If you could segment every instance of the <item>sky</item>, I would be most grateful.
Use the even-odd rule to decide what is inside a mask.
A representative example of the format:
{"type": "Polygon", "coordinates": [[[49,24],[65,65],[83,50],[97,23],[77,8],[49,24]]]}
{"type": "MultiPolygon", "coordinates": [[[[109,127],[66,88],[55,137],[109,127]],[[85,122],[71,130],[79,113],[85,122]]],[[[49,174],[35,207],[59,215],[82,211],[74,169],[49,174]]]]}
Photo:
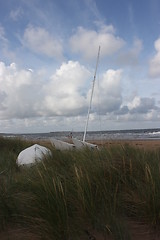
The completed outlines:
{"type": "Polygon", "coordinates": [[[93,131],[156,128],[160,128],[160,25],[160,0],[154,0],[44,0],[0,0],[0,133],[37,133],[59,131],[83,131],[86,121],[97,57],[98,47],[101,47],[98,67],[89,122],[88,130],[93,131]]]}

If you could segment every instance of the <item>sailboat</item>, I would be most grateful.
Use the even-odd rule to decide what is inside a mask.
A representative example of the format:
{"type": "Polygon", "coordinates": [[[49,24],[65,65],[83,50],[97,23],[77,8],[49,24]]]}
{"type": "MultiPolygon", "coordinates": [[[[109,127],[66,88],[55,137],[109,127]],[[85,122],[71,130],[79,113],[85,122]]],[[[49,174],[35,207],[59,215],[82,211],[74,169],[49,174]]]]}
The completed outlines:
{"type": "Polygon", "coordinates": [[[100,53],[100,47],[99,45],[97,58],[95,71],[93,80],[92,87],[91,96],[88,110],[87,119],[85,127],[84,136],[83,134],[83,139],[82,141],[75,138],[72,138],[73,143],[77,149],[80,149],[86,147],[92,149],[97,149],[98,147],[97,145],[86,142],[86,135],[88,127],[89,118],[91,109],[92,101],[94,89],[96,78],[97,70],[99,61],[100,53]]]}
{"type": "Polygon", "coordinates": [[[54,138],[50,138],[50,141],[51,143],[56,149],[61,150],[69,150],[85,148],[85,147],[91,149],[98,149],[98,147],[97,145],[86,142],[86,136],[88,125],[90,112],[91,110],[92,101],[94,89],[96,79],[96,75],[99,61],[100,51],[100,47],[99,45],[97,58],[95,71],[92,86],[92,88],[90,101],[88,111],[86,124],[84,132],[83,139],[82,141],[78,139],[71,137],[73,144],[59,140],[58,140],[54,138]]]}
{"type": "Polygon", "coordinates": [[[59,140],[54,138],[50,138],[50,141],[51,143],[56,149],[61,150],[71,150],[75,149],[75,145],[70,143],[59,140]]]}

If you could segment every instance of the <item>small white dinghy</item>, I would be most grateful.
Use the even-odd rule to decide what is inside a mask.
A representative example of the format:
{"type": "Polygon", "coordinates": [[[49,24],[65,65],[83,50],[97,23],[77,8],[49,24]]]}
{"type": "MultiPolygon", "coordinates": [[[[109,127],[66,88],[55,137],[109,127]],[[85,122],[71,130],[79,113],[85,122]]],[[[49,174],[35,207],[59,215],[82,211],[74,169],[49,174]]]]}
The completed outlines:
{"type": "Polygon", "coordinates": [[[75,149],[75,145],[70,143],[69,143],[59,140],[52,138],[50,138],[50,141],[51,143],[56,149],[61,150],[71,150],[75,149]]]}
{"type": "Polygon", "coordinates": [[[44,157],[46,155],[51,155],[51,151],[47,148],[43,146],[36,144],[32,145],[32,146],[27,148],[20,152],[17,158],[17,163],[19,166],[22,165],[28,165],[33,164],[37,161],[41,161],[44,157]]]}

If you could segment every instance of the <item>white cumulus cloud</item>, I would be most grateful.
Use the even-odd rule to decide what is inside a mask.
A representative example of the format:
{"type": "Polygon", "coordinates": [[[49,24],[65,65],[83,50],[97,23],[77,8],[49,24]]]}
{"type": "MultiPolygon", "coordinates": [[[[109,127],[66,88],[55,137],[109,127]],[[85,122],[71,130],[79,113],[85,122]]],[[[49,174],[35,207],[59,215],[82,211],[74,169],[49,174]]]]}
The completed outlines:
{"type": "Polygon", "coordinates": [[[35,79],[35,77],[30,71],[22,69],[20,71],[17,67],[16,64],[13,63],[8,66],[7,66],[2,62],[0,62],[0,97],[1,101],[0,110],[0,119],[22,118],[29,117],[37,116],[37,112],[36,105],[37,103],[40,99],[39,95],[41,91],[41,87],[39,83],[38,84],[38,79],[35,79]]]}
{"type": "Polygon", "coordinates": [[[88,106],[87,97],[88,88],[86,88],[86,84],[91,77],[90,73],[85,67],[81,65],[77,62],[69,61],[61,65],[49,79],[45,79],[43,73],[36,73],[33,71],[22,69],[18,69],[15,63],[8,65],[0,61],[0,119],[21,119],[47,116],[45,117],[62,116],[75,116],[85,112],[88,106]]]}
{"type": "MultiPolygon", "coordinates": [[[[70,129],[73,121],[73,127],[79,126],[83,127],[84,126],[91,93],[92,74],[87,68],[76,61],[63,62],[50,77],[46,78],[43,73],[29,70],[27,69],[19,69],[17,65],[14,62],[7,66],[4,62],[0,62],[0,125],[1,133],[5,127],[6,122],[10,130],[12,128],[19,129],[32,129],[32,127],[41,131],[41,128],[49,128],[53,125],[63,129],[63,126],[69,126],[66,128],[70,129]]],[[[155,99],[148,97],[144,98],[136,96],[124,104],[122,86],[123,77],[122,76],[122,69],[115,70],[109,69],[100,76],[98,85],[95,85],[95,89],[93,97],[93,102],[91,112],[90,121],[92,126],[97,113],[101,114],[104,119],[117,119],[122,122],[125,120],[132,121],[141,119],[145,121],[158,119],[159,113],[159,109],[156,105],[155,99]]]]}
{"type": "Polygon", "coordinates": [[[105,114],[116,111],[119,109],[122,103],[122,90],[121,86],[122,82],[122,70],[120,69],[117,70],[109,69],[102,75],[102,78],[98,85],[100,85],[96,88],[95,89],[95,93],[93,101],[93,105],[95,104],[97,107],[97,109],[99,104],[99,111],[101,114],[105,114]]]}
{"type": "Polygon", "coordinates": [[[98,31],[93,30],[89,30],[82,27],[78,27],[78,28],[74,35],[71,36],[70,41],[71,48],[73,52],[82,54],[84,58],[90,59],[95,58],[97,54],[97,50],[99,45],[101,46],[103,50],[101,54],[102,57],[108,55],[110,55],[114,53],[120,49],[124,44],[124,40],[116,36],[115,35],[111,26],[107,27],[102,26],[104,27],[102,28],[98,31]]]}
{"type": "Polygon", "coordinates": [[[65,116],[70,115],[74,115],[78,114],[84,110],[82,109],[86,107],[85,85],[90,76],[90,72],[83,66],[82,66],[77,62],[70,61],[66,63],[63,63],[59,69],[57,69],[56,73],[51,76],[49,84],[45,86],[45,90],[46,96],[44,100],[43,107],[43,109],[49,113],[47,114],[56,115],[61,115],[65,116]]]}
{"type": "MultiPolygon", "coordinates": [[[[69,61],[63,63],[50,78],[43,80],[44,76],[29,70],[20,69],[13,63],[8,66],[1,62],[0,63],[0,101],[1,99],[0,108],[0,119],[8,119],[15,118],[19,119],[36,117],[73,116],[86,115],[90,97],[92,79],[93,77],[89,70],[78,62],[69,61]]],[[[98,90],[96,86],[93,102],[95,106],[101,105],[101,113],[106,114],[104,113],[119,109],[122,100],[121,91],[121,70],[109,70],[103,74],[99,87],[100,97],[100,102],[97,94],[98,90]]]]}
{"type": "Polygon", "coordinates": [[[47,31],[46,29],[39,27],[34,27],[30,25],[25,29],[22,41],[23,45],[28,48],[32,51],[36,53],[45,55],[52,58],[62,58],[62,50],[63,52],[61,41],[62,40],[58,39],[47,31]]]}

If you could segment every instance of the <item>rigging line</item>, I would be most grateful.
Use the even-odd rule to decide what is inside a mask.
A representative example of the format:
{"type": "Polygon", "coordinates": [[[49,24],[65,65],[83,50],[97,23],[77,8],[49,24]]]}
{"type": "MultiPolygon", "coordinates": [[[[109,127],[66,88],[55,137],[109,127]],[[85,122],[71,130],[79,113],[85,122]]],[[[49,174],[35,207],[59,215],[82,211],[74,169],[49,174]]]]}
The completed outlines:
{"type": "Polygon", "coordinates": [[[96,64],[95,72],[92,85],[92,88],[90,101],[88,111],[86,124],[83,138],[83,142],[85,142],[86,134],[88,126],[89,117],[91,108],[92,101],[94,88],[95,84],[96,76],[98,66],[100,53],[100,45],[98,49],[98,54],[96,64]]]}

